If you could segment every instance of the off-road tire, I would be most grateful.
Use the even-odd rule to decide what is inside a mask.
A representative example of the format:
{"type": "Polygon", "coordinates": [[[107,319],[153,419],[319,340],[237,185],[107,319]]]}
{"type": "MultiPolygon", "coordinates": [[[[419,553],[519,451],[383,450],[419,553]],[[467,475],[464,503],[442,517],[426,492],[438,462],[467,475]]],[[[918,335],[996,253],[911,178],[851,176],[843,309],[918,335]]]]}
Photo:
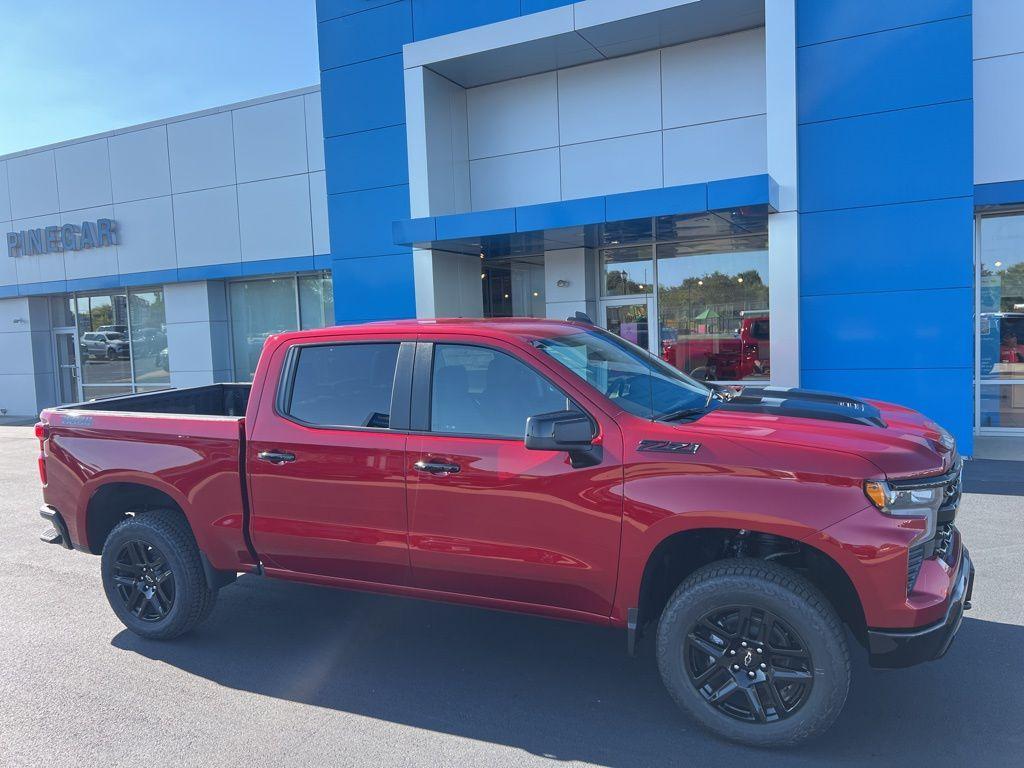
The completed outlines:
{"type": "Polygon", "coordinates": [[[659,622],[657,637],[657,659],[664,684],[679,706],[704,727],[725,739],[756,747],[788,747],[817,736],[828,730],[842,711],[848,692],[850,680],[850,659],[844,627],[835,610],[821,591],[798,573],[775,563],[753,559],[735,559],[716,562],[700,568],[681,583],[667,603],[659,622]],[[774,722],[746,722],[730,716],[707,701],[690,678],[685,666],[684,641],[693,626],[710,611],[720,607],[740,604],[768,610],[788,623],[807,644],[813,664],[813,680],[810,691],[802,705],[789,716],[774,722]]]}
{"type": "Polygon", "coordinates": [[[168,509],[146,511],[127,518],[118,524],[109,535],[104,545],[101,561],[101,573],[105,593],[113,611],[127,628],[139,636],[150,639],[169,640],[186,633],[208,617],[215,604],[217,591],[208,586],[198,548],[193,535],[181,513],[168,509]],[[140,541],[156,548],[165,558],[173,576],[174,598],[166,616],[158,620],[144,620],[129,611],[114,579],[115,561],[123,546],[129,541],[140,541]]]}

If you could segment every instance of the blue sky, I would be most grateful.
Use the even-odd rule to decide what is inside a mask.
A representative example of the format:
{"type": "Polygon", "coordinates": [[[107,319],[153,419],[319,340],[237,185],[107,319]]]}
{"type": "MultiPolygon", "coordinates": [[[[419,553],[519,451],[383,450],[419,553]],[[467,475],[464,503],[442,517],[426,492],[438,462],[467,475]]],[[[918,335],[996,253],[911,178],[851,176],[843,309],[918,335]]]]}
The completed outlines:
{"type": "Polygon", "coordinates": [[[313,84],[319,81],[314,0],[0,0],[0,26],[4,31],[0,51],[0,155],[24,149],[313,84]]]}

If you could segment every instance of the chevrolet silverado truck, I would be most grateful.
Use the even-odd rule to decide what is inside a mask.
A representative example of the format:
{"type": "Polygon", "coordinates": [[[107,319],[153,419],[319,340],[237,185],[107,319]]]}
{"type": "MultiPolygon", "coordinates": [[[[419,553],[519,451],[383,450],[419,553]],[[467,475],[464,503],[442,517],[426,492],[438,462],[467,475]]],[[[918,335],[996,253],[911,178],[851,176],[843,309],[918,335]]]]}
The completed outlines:
{"type": "Polygon", "coordinates": [[[901,667],[941,657],[951,644],[971,597],[974,569],[954,522],[961,491],[961,461],[950,433],[907,407],[796,389],[710,387],[583,319],[563,322],[531,319],[399,321],[273,335],[267,339],[252,384],[224,384],[127,396],[44,410],[36,428],[48,542],[100,556],[102,583],[111,608],[128,629],[146,638],[171,639],[189,631],[210,614],[220,590],[243,574],[447,601],[622,628],[630,653],[648,630],[666,689],[692,718],[723,737],[760,746],[792,745],[828,729],[844,706],[850,681],[850,638],[864,646],[873,666],[901,667]]]}

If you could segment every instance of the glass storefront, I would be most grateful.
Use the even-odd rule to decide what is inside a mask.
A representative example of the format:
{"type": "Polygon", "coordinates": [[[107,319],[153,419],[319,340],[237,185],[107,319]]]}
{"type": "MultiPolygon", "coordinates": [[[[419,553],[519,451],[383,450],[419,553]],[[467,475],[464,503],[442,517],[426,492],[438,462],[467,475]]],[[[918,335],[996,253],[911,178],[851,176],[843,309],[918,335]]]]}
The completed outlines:
{"type": "Polygon", "coordinates": [[[701,380],[730,382],[770,379],[770,342],[767,221],[763,227],[754,227],[743,233],[602,249],[600,257],[603,326],[629,340],[647,348],[677,368],[701,380]]]}
{"type": "Polygon", "coordinates": [[[978,399],[978,427],[987,429],[1024,428],[1024,213],[981,218],[979,228],[978,291],[979,301],[978,334],[979,384],[978,399]]]}
{"type": "Polygon", "coordinates": [[[229,286],[230,315],[235,381],[251,381],[264,343],[269,336],[282,332],[321,327],[332,324],[334,316],[332,280],[330,274],[317,274],[268,278],[231,282],[229,286]]]}
{"type": "Polygon", "coordinates": [[[85,400],[170,387],[163,292],[161,287],[110,292],[80,294],[50,298],[51,318],[56,329],[67,328],[65,332],[55,331],[57,347],[61,398],[80,397],[85,400]],[[77,350],[66,349],[72,327],[77,337],[77,350]]]}

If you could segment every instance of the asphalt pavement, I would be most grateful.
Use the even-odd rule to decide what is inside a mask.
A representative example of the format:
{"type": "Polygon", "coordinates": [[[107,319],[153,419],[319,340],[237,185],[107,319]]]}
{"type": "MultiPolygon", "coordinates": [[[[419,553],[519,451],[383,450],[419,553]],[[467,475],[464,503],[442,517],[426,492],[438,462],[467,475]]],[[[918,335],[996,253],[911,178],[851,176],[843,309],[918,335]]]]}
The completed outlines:
{"type": "Polygon", "coordinates": [[[316,766],[507,766],[593,765],[614,768],[763,764],[778,766],[841,765],[1022,765],[1024,759],[1024,462],[970,462],[959,522],[977,567],[974,605],[946,659],[904,671],[872,672],[858,649],[849,703],[834,729],[822,739],[793,751],[767,754],[717,741],[677,711],[660,684],[649,638],[636,659],[626,657],[624,634],[607,629],[427,602],[337,591],[247,576],[222,592],[212,618],[194,632],[169,644],[143,640],[124,630],[104,601],[97,558],[41,543],[40,494],[35,466],[36,444],[29,427],[0,427],[0,766],[316,766]]]}

